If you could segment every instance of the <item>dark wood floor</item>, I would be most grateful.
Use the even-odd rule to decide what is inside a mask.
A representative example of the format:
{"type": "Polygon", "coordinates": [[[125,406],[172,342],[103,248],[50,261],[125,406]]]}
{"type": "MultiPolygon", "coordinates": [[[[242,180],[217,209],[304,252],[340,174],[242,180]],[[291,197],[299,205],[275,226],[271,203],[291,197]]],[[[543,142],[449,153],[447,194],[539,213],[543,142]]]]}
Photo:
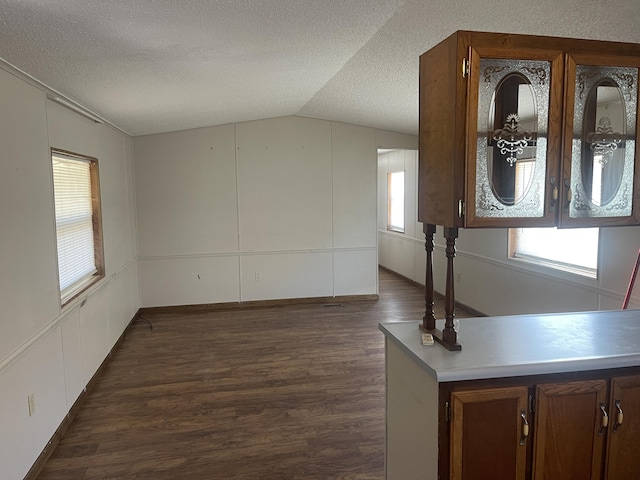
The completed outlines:
{"type": "MultiPolygon", "coordinates": [[[[381,270],[379,301],[348,302],[339,306],[312,304],[174,315],[165,313],[152,315],[153,331],[140,322],[132,325],[67,432],[38,477],[42,480],[67,479],[221,479],[285,480],[290,479],[384,479],[385,398],[384,339],[377,326],[380,321],[420,320],[424,312],[423,290],[381,270]]],[[[442,301],[436,301],[437,318],[443,318],[442,301]]],[[[459,316],[470,316],[461,310],[459,316]]]]}

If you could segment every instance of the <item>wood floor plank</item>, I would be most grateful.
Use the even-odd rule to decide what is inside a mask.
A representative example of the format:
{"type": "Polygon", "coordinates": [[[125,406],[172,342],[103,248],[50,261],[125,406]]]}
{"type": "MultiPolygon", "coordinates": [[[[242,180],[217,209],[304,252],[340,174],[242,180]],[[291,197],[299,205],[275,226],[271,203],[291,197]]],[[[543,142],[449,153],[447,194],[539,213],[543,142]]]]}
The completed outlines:
{"type": "MultiPolygon", "coordinates": [[[[178,315],[167,312],[154,313],[146,318],[154,323],[152,331],[143,323],[134,324],[87,396],[85,403],[38,477],[42,480],[168,479],[215,480],[251,479],[262,480],[313,479],[381,480],[384,476],[385,407],[384,338],[377,325],[383,321],[421,320],[424,310],[423,290],[381,270],[379,301],[345,302],[336,306],[306,304],[199,312],[178,315]]],[[[442,298],[435,303],[438,319],[444,316],[442,298]]],[[[458,317],[471,316],[458,310],[458,317]]]]}

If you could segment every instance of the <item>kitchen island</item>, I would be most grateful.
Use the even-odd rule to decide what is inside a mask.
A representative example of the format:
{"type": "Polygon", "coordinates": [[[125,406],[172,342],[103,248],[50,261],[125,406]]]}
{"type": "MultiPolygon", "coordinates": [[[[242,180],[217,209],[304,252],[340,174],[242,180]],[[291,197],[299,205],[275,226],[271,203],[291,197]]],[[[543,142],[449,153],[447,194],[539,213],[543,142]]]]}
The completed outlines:
{"type": "Polygon", "coordinates": [[[387,386],[387,413],[386,478],[390,480],[430,479],[579,478],[640,479],[640,456],[634,446],[640,444],[640,310],[613,311],[470,318],[460,319],[459,338],[463,351],[451,352],[438,345],[422,346],[420,322],[382,323],[379,328],[385,335],[387,386]]]}

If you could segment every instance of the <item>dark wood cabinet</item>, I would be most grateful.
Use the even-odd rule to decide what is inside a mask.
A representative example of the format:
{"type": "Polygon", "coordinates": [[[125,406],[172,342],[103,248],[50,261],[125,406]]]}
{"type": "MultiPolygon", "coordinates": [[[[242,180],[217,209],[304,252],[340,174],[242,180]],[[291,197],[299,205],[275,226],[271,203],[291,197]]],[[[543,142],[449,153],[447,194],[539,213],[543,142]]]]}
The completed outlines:
{"type": "Polygon", "coordinates": [[[536,392],[535,431],[533,465],[533,480],[555,479],[572,480],[597,479],[601,477],[603,458],[603,440],[608,429],[609,420],[607,396],[607,383],[604,379],[576,382],[547,384],[537,385],[536,392]]]}
{"type": "Polygon", "coordinates": [[[640,65],[640,45],[561,38],[459,31],[420,56],[420,155],[418,220],[424,223],[454,228],[470,227],[584,226],[640,224],[640,175],[636,143],[640,130],[636,117],[638,106],[638,72],[640,65]]]}
{"type": "Polygon", "coordinates": [[[640,154],[636,144],[640,134],[640,123],[637,118],[640,69],[640,44],[523,35],[458,31],[420,56],[418,220],[423,223],[426,240],[425,312],[423,328],[449,350],[461,350],[453,324],[455,299],[453,258],[459,228],[481,227],[596,227],[640,224],[640,154]],[[445,227],[447,265],[445,325],[441,331],[434,326],[432,268],[433,236],[437,225],[445,227]]]}
{"type": "Polygon", "coordinates": [[[509,479],[522,480],[526,478],[527,441],[529,434],[528,410],[527,406],[528,392],[527,387],[509,387],[509,388],[474,390],[453,392],[451,396],[451,438],[450,479],[457,480],[509,479]]]}
{"type": "Polygon", "coordinates": [[[636,143],[640,130],[640,123],[637,118],[638,106],[638,70],[640,66],[640,54],[618,55],[613,45],[608,54],[571,53],[566,54],[563,163],[562,162],[558,226],[578,227],[627,225],[640,223],[640,157],[636,143]]]}
{"type": "Polygon", "coordinates": [[[638,449],[640,438],[640,376],[627,376],[625,377],[613,377],[611,384],[611,393],[609,407],[611,427],[609,431],[605,475],[605,480],[636,480],[640,478],[640,453],[638,449]]]}
{"type": "Polygon", "coordinates": [[[490,478],[548,480],[552,479],[575,480],[637,480],[640,476],[640,457],[637,446],[640,441],[640,375],[612,376],[575,381],[537,382],[533,379],[520,385],[498,382],[494,387],[489,380],[477,388],[451,386],[445,387],[444,396],[450,403],[450,415],[440,419],[448,442],[446,454],[441,454],[440,461],[446,460],[446,469],[440,464],[439,473],[450,480],[481,480],[490,478]]]}

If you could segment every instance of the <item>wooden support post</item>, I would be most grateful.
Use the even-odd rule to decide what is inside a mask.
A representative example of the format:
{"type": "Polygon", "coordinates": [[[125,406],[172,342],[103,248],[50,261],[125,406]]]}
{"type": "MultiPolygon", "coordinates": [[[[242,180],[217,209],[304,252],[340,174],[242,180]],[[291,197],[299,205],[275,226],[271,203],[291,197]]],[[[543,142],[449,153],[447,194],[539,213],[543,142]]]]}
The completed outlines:
{"type": "Polygon", "coordinates": [[[455,306],[454,281],[454,275],[453,260],[455,256],[455,245],[458,234],[458,228],[445,228],[444,233],[446,241],[447,270],[445,308],[445,325],[442,331],[436,328],[435,316],[433,310],[433,266],[432,262],[433,244],[433,236],[435,232],[436,226],[427,224],[423,228],[426,238],[425,246],[427,253],[426,265],[425,298],[425,303],[426,311],[420,329],[433,335],[434,340],[450,351],[458,351],[462,349],[461,345],[457,341],[457,333],[454,328],[455,306]]]}
{"type": "Polygon", "coordinates": [[[457,333],[454,328],[455,306],[454,277],[454,260],[456,251],[455,246],[458,235],[458,228],[445,228],[444,235],[446,239],[446,250],[447,264],[445,310],[445,325],[443,331],[443,343],[451,350],[460,350],[461,346],[457,342],[457,333]]]}
{"type": "Polygon", "coordinates": [[[429,331],[436,328],[436,320],[433,307],[434,307],[434,295],[433,272],[434,235],[436,231],[436,225],[430,224],[424,224],[423,229],[425,236],[426,264],[425,289],[425,314],[423,318],[423,329],[429,331]]]}

